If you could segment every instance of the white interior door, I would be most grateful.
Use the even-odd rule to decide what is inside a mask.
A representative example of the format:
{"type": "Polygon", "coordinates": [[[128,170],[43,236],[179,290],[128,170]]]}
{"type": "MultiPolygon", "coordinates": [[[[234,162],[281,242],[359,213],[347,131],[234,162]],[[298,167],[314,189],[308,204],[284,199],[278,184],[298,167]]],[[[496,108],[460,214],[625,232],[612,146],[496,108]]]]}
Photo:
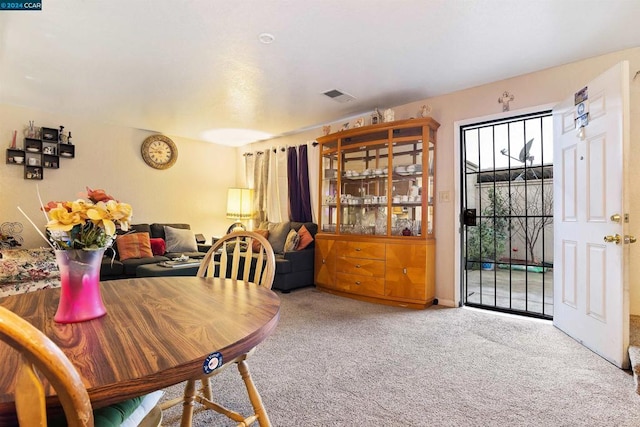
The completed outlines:
{"type": "Polygon", "coordinates": [[[628,203],[626,195],[627,160],[629,144],[629,65],[625,60],[589,83],[586,89],[588,99],[580,105],[573,95],[554,109],[554,325],[618,367],[628,368],[629,314],[628,281],[627,265],[629,245],[626,238],[628,203]],[[588,111],[588,124],[582,128],[575,121],[588,111]]]}

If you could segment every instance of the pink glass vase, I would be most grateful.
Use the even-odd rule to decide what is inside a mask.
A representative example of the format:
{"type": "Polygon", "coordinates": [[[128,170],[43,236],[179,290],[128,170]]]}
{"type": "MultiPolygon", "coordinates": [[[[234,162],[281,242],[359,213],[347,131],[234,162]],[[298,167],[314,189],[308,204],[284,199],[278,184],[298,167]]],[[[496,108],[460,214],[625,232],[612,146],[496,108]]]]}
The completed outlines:
{"type": "Polygon", "coordinates": [[[76,323],[100,317],[106,314],[100,291],[100,270],[104,249],[94,250],[87,250],[74,249],[70,250],[56,250],[56,259],[60,273],[61,287],[60,298],[54,321],[61,323],[76,323]]]}

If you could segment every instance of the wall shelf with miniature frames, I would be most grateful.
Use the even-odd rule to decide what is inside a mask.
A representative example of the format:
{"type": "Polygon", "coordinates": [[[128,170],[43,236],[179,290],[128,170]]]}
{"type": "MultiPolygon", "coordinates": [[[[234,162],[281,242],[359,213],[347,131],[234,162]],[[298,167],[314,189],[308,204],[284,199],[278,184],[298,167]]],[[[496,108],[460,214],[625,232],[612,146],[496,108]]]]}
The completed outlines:
{"type": "Polygon", "coordinates": [[[23,178],[29,180],[40,180],[44,179],[45,169],[59,169],[61,159],[70,159],[75,158],[75,145],[73,145],[71,138],[71,131],[66,136],[64,133],[64,126],[60,126],[59,129],[43,127],[39,128],[35,128],[31,120],[29,126],[25,129],[22,148],[16,145],[17,131],[14,131],[11,147],[7,149],[6,160],[7,165],[23,166],[23,178]]]}

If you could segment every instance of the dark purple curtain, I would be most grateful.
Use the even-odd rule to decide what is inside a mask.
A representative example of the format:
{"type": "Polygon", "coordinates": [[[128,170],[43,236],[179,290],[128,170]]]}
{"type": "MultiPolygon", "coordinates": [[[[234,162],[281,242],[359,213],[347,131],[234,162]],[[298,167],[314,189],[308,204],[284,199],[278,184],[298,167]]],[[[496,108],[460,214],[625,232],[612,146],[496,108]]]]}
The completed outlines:
{"type": "Polygon", "coordinates": [[[288,212],[290,221],[299,221],[295,218],[301,217],[300,188],[299,184],[297,154],[296,147],[288,147],[287,156],[288,187],[288,193],[289,207],[288,212]]]}
{"type": "Polygon", "coordinates": [[[299,222],[312,222],[311,202],[310,197],[307,149],[307,145],[300,145],[296,151],[296,147],[289,147],[287,154],[288,185],[289,213],[289,220],[299,222]]]}
{"type": "Polygon", "coordinates": [[[312,215],[309,184],[309,171],[308,166],[307,145],[300,145],[298,153],[298,167],[300,192],[301,218],[295,220],[299,222],[312,222],[312,215]]]}

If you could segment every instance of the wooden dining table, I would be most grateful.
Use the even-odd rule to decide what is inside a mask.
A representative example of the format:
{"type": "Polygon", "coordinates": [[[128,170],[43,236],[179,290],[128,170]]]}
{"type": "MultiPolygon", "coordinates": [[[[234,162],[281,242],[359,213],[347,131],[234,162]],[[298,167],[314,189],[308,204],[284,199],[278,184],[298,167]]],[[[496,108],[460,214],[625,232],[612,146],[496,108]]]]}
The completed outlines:
{"type": "MultiPolygon", "coordinates": [[[[275,330],[279,317],[280,300],[274,292],[266,288],[238,280],[179,276],[139,278],[100,282],[101,291],[107,314],[99,318],[78,323],[60,324],[53,320],[60,294],[60,289],[50,289],[12,296],[0,300],[0,305],[18,314],[42,331],[60,347],[77,369],[85,385],[94,409],[148,393],[200,376],[210,355],[216,352],[221,353],[223,362],[244,354],[266,339],[275,330]]],[[[5,343],[0,342],[0,426],[17,425],[14,398],[18,354],[5,343]]],[[[45,384],[48,406],[53,414],[61,414],[62,410],[52,388],[45,384]]]]}

